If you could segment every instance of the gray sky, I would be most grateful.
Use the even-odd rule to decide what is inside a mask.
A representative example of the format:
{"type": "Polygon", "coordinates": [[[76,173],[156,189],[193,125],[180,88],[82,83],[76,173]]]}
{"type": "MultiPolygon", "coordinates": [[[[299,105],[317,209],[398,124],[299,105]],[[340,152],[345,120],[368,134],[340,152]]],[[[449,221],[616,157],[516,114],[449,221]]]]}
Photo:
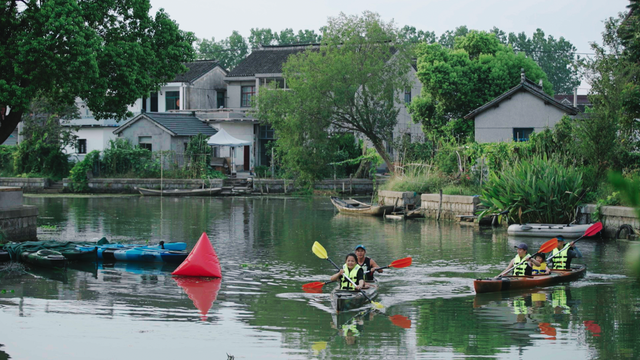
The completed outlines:
{"type": "Polygon", "coordinates": [[[506,32],[525,32],[529,37],[538,28],[557,38],[563,37],[573,43],[580,53],[591,53],[589,43],[594,41],[601,42],[601,33],[603,29],[603,20],[625,10],[629,0],[540,0],[536,1],[508,0],[386,0],[320,0],[312,1],[270,0],[245,0],[225,3],[199,0],[151,0],[152,14],[161,7],[177,22],[182,30],[194,32],[197,37],[220,40],[229,36],[234,29],[245,37],[249,36],[251,28],[269,28],[278,32],[289,27],[295,31],[307,29],[316,31],[327,22],[327,18],[337,16],[341,11],[348,15],[359,14],[366,10],[378,12],[385,21],[393,20],[398,27],[409,25],[421,30],[434,31],[437,35],[465,24],[469,29],[488,30],[495,26],[506,32]]]}

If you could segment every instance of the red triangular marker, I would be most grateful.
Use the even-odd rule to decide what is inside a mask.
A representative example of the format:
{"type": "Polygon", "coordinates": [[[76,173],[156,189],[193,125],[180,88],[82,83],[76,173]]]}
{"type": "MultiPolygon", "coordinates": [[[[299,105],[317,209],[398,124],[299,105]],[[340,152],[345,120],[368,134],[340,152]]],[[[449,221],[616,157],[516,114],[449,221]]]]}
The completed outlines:
{"type": "Polygon", "coordinates": [[[217,255],[206,234],[204,232],[188,256],[171,275],[192,276],[215,277],[221,278],[221,267],[217,255]]]}
{"type": "Polygon", "coordinates": [[[206,320],[206,316],[216,299],[221,286],[221,278],[209,279],[177,277],[173,278],[193,302],[194,306],[200,311],[202,321],[206,320]]]}

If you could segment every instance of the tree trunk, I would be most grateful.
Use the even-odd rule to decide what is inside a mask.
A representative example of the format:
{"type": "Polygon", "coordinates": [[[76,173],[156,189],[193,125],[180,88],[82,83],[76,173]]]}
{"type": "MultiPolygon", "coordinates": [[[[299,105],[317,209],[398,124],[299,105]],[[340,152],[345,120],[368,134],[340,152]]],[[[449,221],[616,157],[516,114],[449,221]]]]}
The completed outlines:
{"type": "Polygon", "coordinates": [[[21,120],[23,112],[21,111],[13,111],[12,109],[9,115],[5,115],[3,119],[0,119],[0,144],[7,140],[12,133],[16,128],[18,124],[21,120]]]}
{"type": "Polygon", "coordinates": [[[388,168],[390,173],[393,174],[395,173],[395,168],[394,164],[382,143],[377,143],[373,143],[375,149],[385,162],[388,168]]]}

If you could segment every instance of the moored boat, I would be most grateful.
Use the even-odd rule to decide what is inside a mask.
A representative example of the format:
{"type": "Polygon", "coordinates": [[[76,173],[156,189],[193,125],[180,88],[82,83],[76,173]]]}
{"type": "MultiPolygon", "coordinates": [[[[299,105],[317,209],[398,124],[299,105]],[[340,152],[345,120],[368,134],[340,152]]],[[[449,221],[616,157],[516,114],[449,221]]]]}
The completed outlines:
{"type": "Polygon", "coordinates": [[[78,248],[74,249],[64,248],[58,251],[69,261],[78,262],[93,262],[97,260],[97,247],[87,247],[80,249],[78,248]]]}
{"type": "Polygon", "coordinates": [[[2,249],[0,249],[0,262],[6,261],[10,261],[11,259],[9,252],[2,249]]]}
{"type": "Polygon", "coordinates": [[[163,249],[152,249],[141,247],[137,248],[107,249],[103,249],[102,256],[103,261],[127,261],[150,262],[180,263],[185,260],[189,253],[185,251],[178,251],[163,249]]]}
{"type": "Polygon", "coordinates": [[[219,194],[223,188],[190,189],[178,189],[164,190],[160,190],[141,188],[136,188],[142,195],[151,196],[210,196],[219,194]]]}
{"type": "Polygon", "coordinates": [[[370,301],[363,295],[363,291],[372,301],[378,295],[378,283],[376,282],[367,283],[368,287],[360,291],[340,290],[339,287],[335,289],[331,292],[331,302],[333,309],[337,312],[346,311],[360,308],[367,304],[370,301]]]}
{"type": "Polygon", "coordinates": [[[25,263],[32,265],[41,267],[54,268],[65,268],[67,264],[67,260],[60,252],[52,250],[46,249],[42,249],[34,252],[25,251],[20,254],[20,260],[25,263]]]}
{"type": "Polygon", "coordinates": [[[513,224],[509,226],[507,231],[509,235],[542,237],[554,237],[558,235],[561,235],[566,238],[577,238],[585,234],[585,232],[592,224],[513,224]]]}
{"type": "MultiPolygon", "coordinates": [[[[182,251],[186,250],[186,242],[166,242],[162,241],[156,245],[130,244],[126,244],[114,243],[99,245],[78,245],[76,249],[84,250],[96,248],[97,250],[97,259],[102,261],[104,251],[109,249],[112,250],[123,250],[137,248],[145,249],[150,250],[162,250],[162,249],[174,251],[182,251]]],[[[112,257],[107,260],[114,260],[112,257]]]]}
{"type": "Polygon", "coordinates": [[[361,202],[357,200],[351,199],[346,200],[335,197],[331,197],[331,201],[333,205],[337,208],[339,212],[352,215],[380,216],[382,216],[387,213],[391,213],[395,207],[392,205],[376,205],[368,204],[361,202]]]}
{"type": "Polygon", "coordinates": [[[579,265],[567,270],[552,270],[550,274],[546,275],[518,276],[507,276],[496,278],[478,279],[474,281],[474,288],[477,293],[484,293],[491,292],[533,288],[534,287],[547,286],[562,282],[571,281],[578,279],[586,274],[586,265],[579,265]]]}

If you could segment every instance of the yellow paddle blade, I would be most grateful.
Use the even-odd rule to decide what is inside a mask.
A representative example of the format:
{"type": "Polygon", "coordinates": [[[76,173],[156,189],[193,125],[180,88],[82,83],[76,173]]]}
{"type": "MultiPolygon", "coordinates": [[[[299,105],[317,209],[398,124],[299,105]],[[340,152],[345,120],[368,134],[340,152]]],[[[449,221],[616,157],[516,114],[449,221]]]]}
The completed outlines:
{"type": "Polygon", "coordinates": [[[384,306],[380,303],[373,301],[371,301],[371,304],[378,309],[384,309],[384,306]]]}
{"type": "Polygon", "coordinates": [[[327,342],[315,342],[312,346],[312,350],[318,352],[322,350],[326,349],[327,346],[327,342]]]}
{"type": "Polygon", "coordinates": [[[313,245],[312,248],[313,253],[317,256],[322,259],[327,259],[328,257],[327,253],[325,249],[320,243],[316,241],[313,245]]]}

